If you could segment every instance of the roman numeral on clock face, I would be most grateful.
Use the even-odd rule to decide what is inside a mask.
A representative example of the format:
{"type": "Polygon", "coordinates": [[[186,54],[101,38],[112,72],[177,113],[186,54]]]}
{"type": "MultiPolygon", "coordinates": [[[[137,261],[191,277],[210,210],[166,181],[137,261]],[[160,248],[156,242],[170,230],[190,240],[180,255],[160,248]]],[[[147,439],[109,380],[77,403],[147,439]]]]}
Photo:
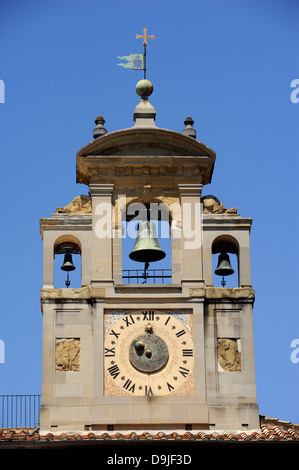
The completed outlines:
{"type": "Polygon", "coordinates": [[[116,337],[117,340],[120,335],[120,333],[117,333],[112,329],[110,333],[109,334],[116,337]]]}
{"type": "Polygon", "coordinates": [[[185,330],[180,330],[180,331],[176,333],[177,338],[178,337],[182,337],[181,336],[187,333],[186,332],[185,330]]]}
{"type": "Polygon", "coordinates": [[[190,371],[190,370],[185,368],[181,366],[179,367],[179,371],[183,376],[184,378],[187,377],[187,376],[190,371]]]}
{"type": "Polygon", "coordinates": [[[105,357],[115,357],[115,347],[114,347],[110,349],[105,347],[105,357]]]}
{"type": "Polygon", "coordinates": [[[114,379],[119,375],[120,371],[120,370],[116,363],[115,365],[112,366],[108,368],[108,370],[113,379],[114,379]]]}
{"type": "Polygon", "coordinates": [[[124,385],[123,384],[123,388],[124,388],[129,391],[133,393],[135,392],[135,383],[132,385],[131,386],[132,382],[130,379],[127,379],[124,385]]]}
{"type": "Polygon", "coordinates": [[[129,316],[125,316],[122,320],[126,323],[126,327],[128,327],[130,325],[134,324],[135,322],[132,316],[130,314],[129,316]],[[131,319],[131,323],[130,321],[131,319]]]}
{"type": "Polygon", "coordinates": [[[192,357],[193,355],[193,349],[183,349],[182,354],[185,357],[189,357],[187,356],[192,357]]]}
{"type": "Polygon", "coordinates": [[[143,313],[143,320],[149,320],[147,321],[154,320],[154,311],[145,311],[141,312],[143,313]]]}
{"type": "Polygon", "coordinates": [[[146,384],[145,389],[145,395],[149,396],[150,395],[154,395],[152,389],[150,385],[149,388],[146,384]]]}

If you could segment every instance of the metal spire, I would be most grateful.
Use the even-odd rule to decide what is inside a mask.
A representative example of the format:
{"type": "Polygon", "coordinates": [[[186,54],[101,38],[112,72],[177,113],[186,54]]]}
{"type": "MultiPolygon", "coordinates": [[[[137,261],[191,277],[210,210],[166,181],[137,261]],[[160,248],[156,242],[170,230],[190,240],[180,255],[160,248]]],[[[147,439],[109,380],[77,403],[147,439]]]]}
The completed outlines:
{"type": "Polygon", "coordinates": [[[143,30],[143,35],[140,35],[136,34],[136,39],[141,38],[143,39],[144,53],[144,79],[146,79],[146,55],[147,39],[154,39],[154,37],[153,35],[147,36],[147,30],[145,27],[143,30]]]}

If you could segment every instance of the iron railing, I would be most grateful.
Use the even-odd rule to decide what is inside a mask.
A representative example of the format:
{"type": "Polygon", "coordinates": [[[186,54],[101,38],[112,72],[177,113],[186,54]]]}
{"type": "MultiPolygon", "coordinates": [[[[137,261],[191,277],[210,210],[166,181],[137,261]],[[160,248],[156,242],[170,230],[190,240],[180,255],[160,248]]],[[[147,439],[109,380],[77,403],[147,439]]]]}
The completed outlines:
{"type": "Polygon", "coordinates": [[[41,395],[0,395],[0,428],[36,428],[39,424],[39,420],[41,400],[41,395]]]}
{"type": "Polygon", "coordinates": [[[172,274],[171,269],[155,269],[153,270],[123,270],[122,275],[123,283],[128,284],[134,283],[135,284],[163,284],[171,282],[172,274]]]}

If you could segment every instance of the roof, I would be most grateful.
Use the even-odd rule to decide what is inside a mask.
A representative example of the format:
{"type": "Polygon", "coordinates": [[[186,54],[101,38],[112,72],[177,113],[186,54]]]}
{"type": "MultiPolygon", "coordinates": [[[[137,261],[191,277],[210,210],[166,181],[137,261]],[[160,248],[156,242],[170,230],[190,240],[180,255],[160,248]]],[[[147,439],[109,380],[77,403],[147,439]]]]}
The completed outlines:
{"type": "Polygon", "coordinates": [[[96,139],[90,142],[78,150],[76,160],[76,179],[77,183],[86,184],[90,184],[90,177],[95,175],[101,165],[115,167],[117,172],[120,164],[127,166],[146,165],[170,165],[175,168],[175,162],[180,165],[190,165],[189,161],[195,165],[202,166],[202,183],[207,184],[211,182],[216,157],[216,153],[204,144],[194,138],[172,130],[157,128],[129,128],[111,132],[96,139]]]}
{"type": "Polygon", "coordinates": [[[176,431],[171,432],[157,431],[152,432],[146,431],[115,432],[111,431],[99,432],[71,432],[53,433],[49,432],[39,433],[39,429],[0,429],[0,447],[2,450],[6,443],[10,448],[12,443],[27,445],[40,443],[47,447],[50,445],[61,444],[67,445],[72,444],[86,443],[95,444],[95,443],[118,442],[124,441],[134,443],[138,440],[140,443],[151,442],[155,444],[159,442],[185,442],[218,444],[233,443],[266,443],[270,442],[281,443],[299,443],[299,426],[286,421],[281,421],[277,419],[262,416],[260,430],[233,432],[228,431],[184,431],[180,432],[176,431]]]}
{"type": "Polygon", "coordinates": [[[113,131],[106,134],[100,138],[94,139],[77,151],[77,156],[100,155],[130,155],[135,150],[134,154],[138,155],[142,148],[151,148],[160,149],[158,155],[183,155],[198,156],[207,155],[211,157],[214,163],[216,155],[215,151],[196,139],[185,135],[179,132],[167,129],[155,127],[156,128],[133,128],[135,127],[113,131]]]}

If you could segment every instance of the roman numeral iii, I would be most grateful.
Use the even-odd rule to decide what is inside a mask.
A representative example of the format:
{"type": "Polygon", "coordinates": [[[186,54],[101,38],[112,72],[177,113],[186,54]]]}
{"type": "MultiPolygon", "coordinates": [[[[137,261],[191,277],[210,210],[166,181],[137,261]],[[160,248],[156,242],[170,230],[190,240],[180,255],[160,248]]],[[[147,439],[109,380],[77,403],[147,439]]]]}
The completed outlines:
{"type": "Polygon", "coordinates": [[[183,349],[182,354],[184,357],[193,356],[193,349],[183,349]]]}

